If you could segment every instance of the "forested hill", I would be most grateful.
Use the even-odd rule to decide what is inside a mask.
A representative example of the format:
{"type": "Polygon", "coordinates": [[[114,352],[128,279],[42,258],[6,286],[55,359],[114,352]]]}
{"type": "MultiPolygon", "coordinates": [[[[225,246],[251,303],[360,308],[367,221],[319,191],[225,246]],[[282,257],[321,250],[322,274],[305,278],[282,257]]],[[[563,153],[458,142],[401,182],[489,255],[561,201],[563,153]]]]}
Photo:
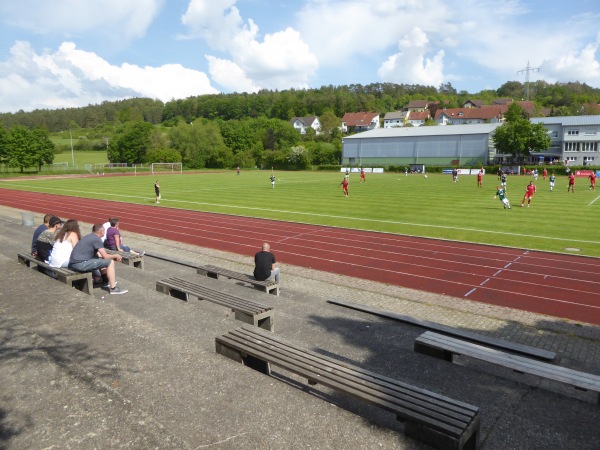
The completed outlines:
{"type": "MultiPolygon", "coordinates": [[[[145,98],[140,98],[109,102],[84,107],[0,114],[0,123],[9,128],[16,124],[31,127],[41,126],[47,128],[51,133],[75,127],[94,128],[104,125],[137,121],[168,125],[184,120],[190,122],[197,118],[229,120],[247,117],[253,118],[262,117],[289,120],[293,117],[320,116],[327,112],[340,118],[347,112],[368,111],[382,114],[402,109],[412,100],[425,100],[438,101],[447,108],[459,107],[467,100],[479,100],[488,105],[496,98],[511,98],[521,100],[526,98],[527,85],[511,80],[496,90],[487,90],[477,93],[457,92],[449,82],[436,87],[417,85],[401,85],[389,83],[376,83],[367,85],[331,86],[305,90],[263,91],[253,94],[241,93],[196,96],[167,102],[145,98]]],[[[578,82],[548,84],[542,80],[529,83],[529,99],[533,100],[538,110],[548,107],[551,115],[558,116],[597,113],[589,110],[587,105],[600,103],[600,90],[578,82]]]]}

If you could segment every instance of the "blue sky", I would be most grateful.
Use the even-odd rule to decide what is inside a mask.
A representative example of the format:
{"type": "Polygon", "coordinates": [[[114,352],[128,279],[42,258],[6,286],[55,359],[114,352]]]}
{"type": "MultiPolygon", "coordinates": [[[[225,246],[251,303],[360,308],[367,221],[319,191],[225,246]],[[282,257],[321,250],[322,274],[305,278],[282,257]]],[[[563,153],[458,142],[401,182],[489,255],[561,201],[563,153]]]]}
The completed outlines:
{"type": "Polygon", "coordinates": [[[550,83],[579,81],[600,89],[600,2],[596,0],[561,1],[555,0],[464,0],[455,3],[444,0],[299,0],[292,2],[278,0],[35,0],[0,0],[0,112],[82,106],[133,97],[150,97],[164,101],[209,93],[255,92],[261,89],[317,88],[324,85],[369,84],[379,82],[432,85],[451,83],[454,88],[472,93],[497,88],[509,80],[525,82],[526,75],[516,73],[529,65],[540,70],[530,73],[530,81],[541,79],[550,83]]]}

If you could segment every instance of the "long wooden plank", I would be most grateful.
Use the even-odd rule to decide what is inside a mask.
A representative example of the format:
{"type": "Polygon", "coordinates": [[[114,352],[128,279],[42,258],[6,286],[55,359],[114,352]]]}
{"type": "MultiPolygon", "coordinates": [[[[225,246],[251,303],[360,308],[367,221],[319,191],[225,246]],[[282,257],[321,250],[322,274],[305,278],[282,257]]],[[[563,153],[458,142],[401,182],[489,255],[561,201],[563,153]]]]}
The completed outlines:
{"type": "Polygon", "coordinates": [[[292,345],[251,330],[239,329],[217,339],[218,343],[251,355],[319,383],[375,404],[398,414],[412,417],[417,414],[420,420],[449,434],[461,434],[465,426],[469,424],[477,413],[478,408],[465,404],[466,408],[459,408],[452,399],[387,378],[387,383],[380,382],[377,378],[386,378],[379,376],[369,379],[363,375],[364,370],[348,364],[332,364],[332,359],[292,345]],[[440,407],[442,397],[446,402],[445,407],[440,407]]]}
{"type": "Polygon", "coordinates": [[[329,303],[373,314],[382,317],[407,323],[424,328],[437,331],[447,335],[459,337],[468,341],[483,343],[492,347],[499,348],[538,359],[552,361],[556,358],[556,353],[542,349],[487,336],[477,333],[458,329],[434,322],[409,316],[398,314],[393,312],[341,300],[328,300],[329,303]]]}
{"type": "Polygon", "coordinates": [[[162,280],[158,282],[174,289],[182,290],[189,294],[209,301],[222,303],[226,306],[231,306],[241,311],[247,312],[251,314],[256,313],[260,313],[272,309],[271,307],[251,300],[245,299],[228,294],[178,278],[174,277],[162,280]]]}
{"type": "Polygon", "coordinates": [[[415,404],[436,414],[446,417],[450,420],[455,420],[468,423],[473,412],[469,411],[465,413],[464,408],[457,407],[450,399],[443,403],[436,397],[429,396],[422,392],[415,392],[406,385],[402,386],[385,383],[378,383],[367,379],[345,368],[341,370],[337,367],[325,364],[316,357],[310,358],[311,354],[304,350],[296,352],[291,352],[288,347],[283,348],[255,340],[250,337],[235,336],[231,333],[225,337],[232,342],[236,342],[237,348],[243,348],[253,354],[269,355],[269,361],[274,361],[273,364],[282,366],[282,362],[290,364],[296,364],[309,371],[313,375],[306,378],[321,384],[327,384],[323,382],[331,377],[350,389],[354,389],[358,392],[368,392],[376,396],[382,395],[383,399],[392,401],[396,397],[402,397],[404,401],[415,404]]]}
{"type": "Polygon", "coordinates": [[[207,265],[202,268],[209,272],[213,272],[228,277],[232,279],[236,279],[240,281],[244,281],[249,283],[263,286],[268,287],[272,286],[276,286],[277,283],[274,281],[265,280],[263,281],[255,279],[246,274],[210,265],[207,265]]]}
{"type": "Polygon", "coordinates": [[[172,257],[151,252],[146,252],[144,256],[153,258],[158,259],[180,265],[193,268],[196,269],[200,267],[201,267],[201,265],[195,264],[190,262],[177,259],[172,257]]]}
{"type": "Polygon", "coordinates": [[[72,287],[80,288],[81,291],[91,295],[93,294],[93,287],[92,274],[89,272],[78,272],[63,268],[55,268],[27,253],[18,253],[17,257],[19,263],[24,264],[28,262],[42,268],[46,271],[50,271],[54,273],[56,277],[51,277],[59,281],[72,287]],[[83,286],[79,282],[75,287],[74,282],[84,281],[83,286]]]}
{"type": "Polygon", "coordinates": [[[371,391],[367,388],[356,389],[347,383],[342,383],[333,375],[314,367],[308,368],[304,367],[300,364],[294,364],[294,360],[285,360],[271,355],[269,351],[245,345],[236,341],[231,341],[225,337],[220,337],[216,342],[223,346],[237,350],[289,371],[309,380],[319,379],[317,383],[352,396],[387,410],[402,417],[409,417],[414,420],[424,423],[433,428],[442,431],[447,434],[458,437],[469,422],[461,421],[454,421],[443,415],[435,413],[421,405],[417,402],[411,403],[408,398],[403,402],[399,399],[392,399],[376,395],[377,391],[371,391]]]}
{"type": "Polygon", "coordinates": [[[485,347],[469,342],[463,341],[447,336],[427,331],[414,341],[439,349],[449,351],[455,354],[462,355],[499,365],[521,372],[527,373],[555,381],[575,386],[582,389],[600,392],[600,376],[575,370],[569,368],[534,360],[485,347]]]}
{"type": "MultiPolygon", "coordinates": [[[[435,393],[428,390],[416,387],[362,368],[321,354],[317,354],[301,348],[300,352],[308,355],[315,354],[319,360],[326,361],[341,370],[348,370],[363,375],[369,380],[376,380],[382,383],[386,383],[403,387],[415,392],[419,392],[428,397],[434,397],[443,404],[458,405],[459,408],[471,408],[475,412],[478,408],[463,402],[458,401],[435,393]]],[[[280,337],[269,333],[265,333],[261,330],[255,330],[251,328],[245,327],[233,331],[239,333],[243,332],[252,335],[257,339],[280,346],[288,351],[293,351],[299,348],[296,344],[291,343],[280,337]]]]}

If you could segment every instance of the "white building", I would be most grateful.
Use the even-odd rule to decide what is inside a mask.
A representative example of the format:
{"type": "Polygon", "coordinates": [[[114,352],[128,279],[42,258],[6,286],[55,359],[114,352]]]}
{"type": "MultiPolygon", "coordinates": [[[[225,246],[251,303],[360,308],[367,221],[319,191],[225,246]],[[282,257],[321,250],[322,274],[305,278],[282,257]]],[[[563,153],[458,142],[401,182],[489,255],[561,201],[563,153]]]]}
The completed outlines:
{"type": "Polygon", "coordinates": [[[570,116],[535,118],[529,119],[533,123],[542,123],[547,130],[551,138],[551,145],[548,151],[536,154],[544,157],[546,162],[557,160],[563,162],[568,161],[568,165],[600,165],[600,115],[585,115],[583,116],[570,116]]]}
{"type": "Polygon", "coordinates": [[[406,120],[408,116],[408,111],[392,111],[394,112],[389,112],[385,114],[383,128],[389,128],[400,127],[404,126],[406,120]]]}
{"type": "Polygon", "coordinates": [[[353,166],[361,165],[376,166],[420,164],[438,166],[450,166],[454,165],[469,166],[476,166],[486,164],[493,158],[495,152],[491,135],[500,123],[456,126],[423,126],[417,127],[383,128],[356,134],[343,138],[342,159],[341,164],[353,166]]]}
{"type": "Polygon", "coordinates": [[[568,162],[569,166],[600,165],[600,115],[578,116],[534,118],[530,122],[543,124],[551,138],[551,147],[546,151],[533,153],[522,160],[515,161],[512,155],[496,154],[493,138],[494,129],[503,125],[498,122],[494,123],[442,126],[399,127],[375,129],[343,138],[342,158],[341,165],[361,165],[378,166],[420,164],[438,166],[475,166],[483,164],[507,164],[520,163],[531,164],[568,162]]]}
{"type": "Polygon", "coordinates": [[[294,128],[298,131],[303,135],[306,134],[308,128],[312,128],[315,130],[316,134],[320,134],[321,130],[321,125],[318,116],[310,116],[308,117],[294,117],[290,122],[294,128]]]}

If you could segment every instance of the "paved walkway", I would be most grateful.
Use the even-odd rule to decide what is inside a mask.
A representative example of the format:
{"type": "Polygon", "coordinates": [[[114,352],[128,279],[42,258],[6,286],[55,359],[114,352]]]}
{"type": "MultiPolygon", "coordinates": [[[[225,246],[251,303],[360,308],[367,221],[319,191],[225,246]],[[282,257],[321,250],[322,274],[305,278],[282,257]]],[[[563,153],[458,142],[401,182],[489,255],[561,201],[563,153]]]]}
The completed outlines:
{"type": "MultiPolygon", "coordinates": [[[[170,276],[179,276],[275,306],[275,332],[312,348],[480,407],[482,414],[482,448],[596,448],[600,438],[600,410],[591,394],[466,360],[453,365],[412,352],[412,341],[424,330],[326,303],[326,299],[341,299],[437,322],[557,352],[560,364],[600,375],[600,327],[381,284],[282,264],[282,297],[275,298],[231,281],[218,281],[197,276],[193,270],[148,257],[145,271],[118,264],[118,280],[131,293],[115,297],[95,288],[93,298],[16,264],[16,253],[29,247],[32,229],[21,225],[20,211],[0,207],[0,343],[0,448],[376,448],[425,448],[420,444],[404,437],[401,426],[383,412],[324,389],[307,387],[303,381],[284,373],[271,379],[214,354],[214,337],[240,325],[228,312],[214,304],[178,302],[154,291],[155,280],[170,276]]],[[[244,256],[123,232],[130,246],[200,264],[212,264],[249,273],[253,263],[244,256]]]]}

